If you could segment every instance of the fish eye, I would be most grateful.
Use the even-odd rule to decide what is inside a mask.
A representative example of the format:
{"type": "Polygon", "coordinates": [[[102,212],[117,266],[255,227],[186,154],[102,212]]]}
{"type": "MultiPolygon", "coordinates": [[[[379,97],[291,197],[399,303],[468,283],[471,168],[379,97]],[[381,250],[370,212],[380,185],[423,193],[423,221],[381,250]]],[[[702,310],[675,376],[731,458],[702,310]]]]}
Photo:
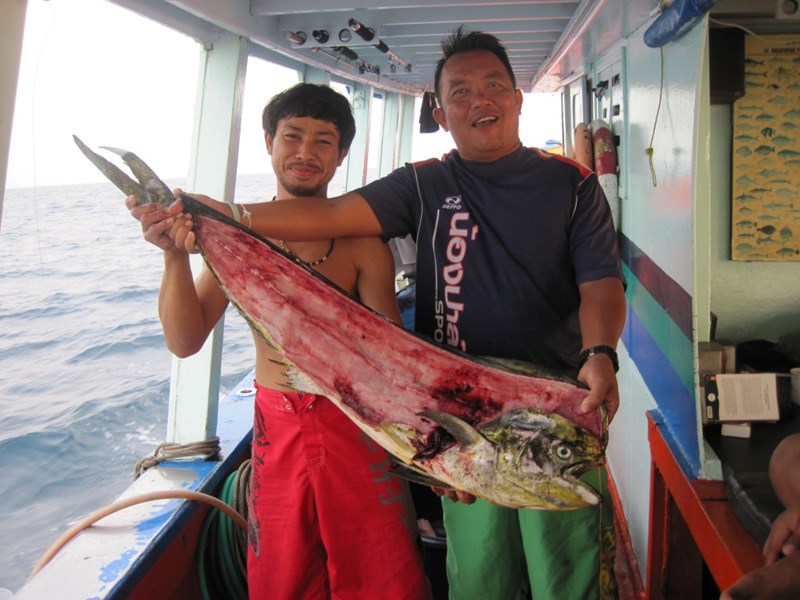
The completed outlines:
{"type": "Polygon", "coordinates": [[[564,460],[571,458],[573,453],[571,448],[564,444],[562,444],[556,447],[556,454],[559,459],[564,460]]]}

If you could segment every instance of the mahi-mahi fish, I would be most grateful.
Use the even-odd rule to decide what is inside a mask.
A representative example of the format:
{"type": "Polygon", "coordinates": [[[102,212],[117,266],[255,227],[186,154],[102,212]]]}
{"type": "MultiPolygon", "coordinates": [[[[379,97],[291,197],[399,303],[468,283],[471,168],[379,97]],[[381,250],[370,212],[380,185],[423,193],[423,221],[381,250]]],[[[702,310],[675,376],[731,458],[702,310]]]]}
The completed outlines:
{"type": "MultiPolygon", "coordinates": [[[[198,247],[207,265],[226,294],[246,320],[283,358],[289,380],[299,389],[327,396],[355,423],[393,456],[410,478],[447,488],[462,490],[500,506],[552,510],[570,510],[600,503],[600,495],[578,475],[603,465],[608,423],[604,409],[583,414],[578,409],[589,390],[577,380],[519,361],[471,356],[402,328],[371,309],[258,234],[185,194],[181,199],[185,210],[192,214],[198,247]]],[[[134,153],[109,147],[131,168],[139,183],[74,137],[81,151],[126,195],[135,195],[140,203],[157,202],[168,206],[174,199],[172,192],[134,153]]]]}

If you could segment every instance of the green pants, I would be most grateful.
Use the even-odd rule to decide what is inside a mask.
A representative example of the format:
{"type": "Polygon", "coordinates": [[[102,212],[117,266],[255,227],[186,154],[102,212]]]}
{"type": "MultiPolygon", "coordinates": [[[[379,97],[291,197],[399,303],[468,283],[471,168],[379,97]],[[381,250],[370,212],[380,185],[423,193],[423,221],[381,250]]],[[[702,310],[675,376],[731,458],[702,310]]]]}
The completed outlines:
{"type": "Polygon", "coordinates": [[[470,506],[443,498],[444,522],[448,541],[446,561],[450,600],[516,600],[524,598],[530,585],[533,600],[604,600],[617,597],[613,570],[615,543],[613,512],[604,468],[584,474],[581,478],[603,494],[603,501],[600,505],[571,511],[551,511],[502,508],[480,500],[470,506]]]}

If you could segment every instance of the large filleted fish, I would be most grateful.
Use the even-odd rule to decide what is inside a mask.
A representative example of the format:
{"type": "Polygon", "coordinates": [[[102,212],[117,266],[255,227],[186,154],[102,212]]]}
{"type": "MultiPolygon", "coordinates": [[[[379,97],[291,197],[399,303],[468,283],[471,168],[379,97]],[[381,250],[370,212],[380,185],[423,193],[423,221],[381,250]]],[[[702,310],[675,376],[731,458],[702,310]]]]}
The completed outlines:
{"type": "MultiPolygon", "coordinates": [[[[328,396],[365,432],[398,459],[399,463],[428,483],[460,489],[499,505],[515,508],[566,510],[599,503],[600,496],[577,476],[603,464],[608,422],[601,410],[582,415],[577,409],[589,391],[577,381],[522,362],[472,357],[401,328],[347,294],[313,270],[300,263],[261,236],[188,196],[183,196],[184,209],[192,214],[200,252],[228,297],[255,330],[284,357],[287,373],[297,388],[328,396]]],[[[171,203],[172,193],[143,161],[130,152],[108,148],[121,155],[141,183],[132,180],[118,168],[90,150],[76,136],[75,141],[87,157],[127,195],[136,195],[140,202],[171,203]]]]}

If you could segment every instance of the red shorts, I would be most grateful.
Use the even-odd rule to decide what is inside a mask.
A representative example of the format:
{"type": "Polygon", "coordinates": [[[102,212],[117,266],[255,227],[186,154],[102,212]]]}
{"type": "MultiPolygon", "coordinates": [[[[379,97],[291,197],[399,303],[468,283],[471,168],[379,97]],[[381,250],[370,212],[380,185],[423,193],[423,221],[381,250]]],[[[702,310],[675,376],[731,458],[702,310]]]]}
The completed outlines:
{"type": "Polygon", "coordinates": [[[277,392],[257,385],[252,454],[252,470],[249,504],[250,534],[248,554],[248,577],[249,597],[254,600],[303,600],[312,598],[414,600],[430,598],[431,594],[418,549],[416,518],[407,483],[387,473],[388,459],[386,452],[367,436],[327,398],[310,394],[277,392]]]}

